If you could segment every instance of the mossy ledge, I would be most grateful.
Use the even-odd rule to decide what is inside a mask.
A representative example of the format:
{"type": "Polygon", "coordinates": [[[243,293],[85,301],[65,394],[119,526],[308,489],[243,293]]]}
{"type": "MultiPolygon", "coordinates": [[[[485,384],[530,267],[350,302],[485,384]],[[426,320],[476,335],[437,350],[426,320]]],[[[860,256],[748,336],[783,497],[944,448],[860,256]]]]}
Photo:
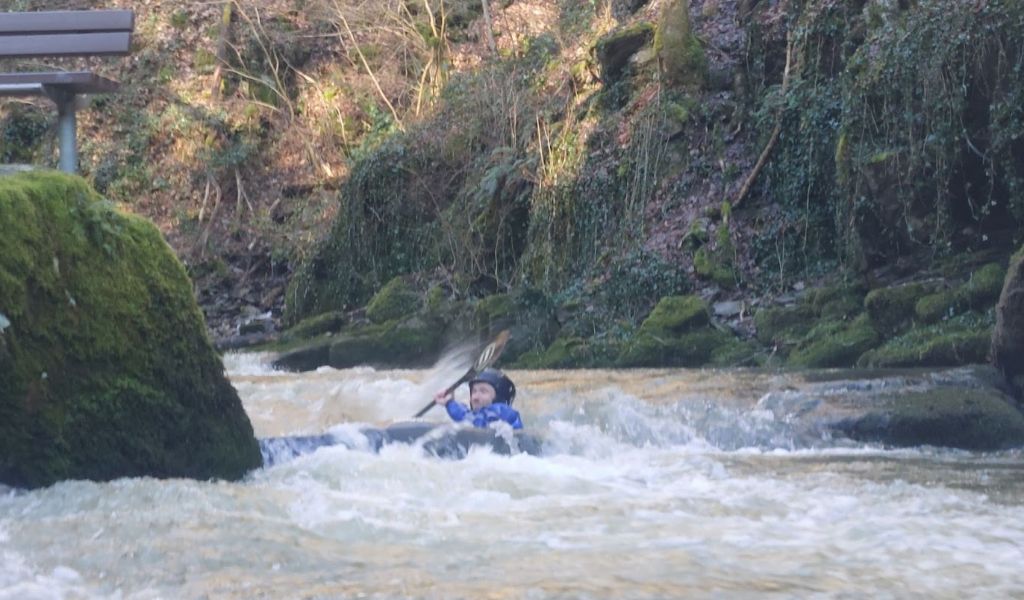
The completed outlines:
{"type": "Polygon", "coordinates": [[[55,172],[39,171],[0,177],[0,421],[0,482],[19,487],[40,487],[65,479],[107,480],[127,476],[214,478],[236,479],[261,463],[259,448],[237,394],[224,375],[222,363],[210,343],[186,273],[156,228],[144,219],[120,213],[79,178],[55,172]]]}

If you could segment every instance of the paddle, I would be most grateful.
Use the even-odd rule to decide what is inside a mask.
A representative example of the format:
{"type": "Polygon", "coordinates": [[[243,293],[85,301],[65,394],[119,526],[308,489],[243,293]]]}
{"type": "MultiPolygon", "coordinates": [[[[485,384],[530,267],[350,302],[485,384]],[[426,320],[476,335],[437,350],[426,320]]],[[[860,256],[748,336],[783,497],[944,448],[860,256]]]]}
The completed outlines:
{"type": "MultiPolygon", "coordinates": [[[[492,342],[485,347],[477,359],[475,364],[458,380],[447,388],[444,395],[446,396],[450,394],[462,384],[472,379],[478,373],[492,364],[496,360],[503,350],[509,338],[509,330],[502,330],[492,342]]],[[[433,400],[417,413],[413,418],[419,418],[429,411],[436,404],[433,400]]]]}

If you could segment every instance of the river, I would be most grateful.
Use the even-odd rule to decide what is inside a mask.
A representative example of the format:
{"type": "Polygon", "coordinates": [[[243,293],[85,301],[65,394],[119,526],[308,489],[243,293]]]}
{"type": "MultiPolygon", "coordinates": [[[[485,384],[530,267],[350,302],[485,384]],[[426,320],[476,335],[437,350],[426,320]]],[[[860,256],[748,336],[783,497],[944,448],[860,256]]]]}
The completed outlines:
{"type": "MultiPolygon", "coordinates": [[[[545,440],[543,455],[501,456],[481,447],[461,460],[441,460],[411,445],[387,445],[378,453],[338,444],[256,471],[239,483],[133,478],[104,483],[72,481],[29,492],[0,489],[0,599],[91,598],[866,598],[1024,598],[1024,462],[1021,451],[977,453],[936,448],[890,449],[833,438],[769,411],[773,397],[799,402],[818,395],[873,388],[855,374],[833,373],[827,378],[748,371],[638,370],[634,371],[514,371],[524,423],[545,440]]],[[[298,374],[273,372],[259,354],[230,354],[224,361],[259,437],[328,432],[358,442],[359,427],[405,420],[462,371],[460,354],[428,371],[381,371],[365,368],[298,374]]],[[[444,411],[436,408],[424,418],[444,423],[444,411]]]]}

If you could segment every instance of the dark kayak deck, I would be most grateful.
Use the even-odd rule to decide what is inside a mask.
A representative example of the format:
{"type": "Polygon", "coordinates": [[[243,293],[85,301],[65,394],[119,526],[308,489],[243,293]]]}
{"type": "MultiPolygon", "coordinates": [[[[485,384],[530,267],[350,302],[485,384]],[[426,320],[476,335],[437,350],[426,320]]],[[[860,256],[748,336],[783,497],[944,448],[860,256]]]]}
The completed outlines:
{"type": "MultiPolygon", "coordinates": [[[[384,428],[364,428],[359,431],[365,435],[371,451],[378,452],[387,444],[422,444],[425,452],[447,459],[460,459],[465,457],[473,447],[487,447],[496,453],[506,455],[522,453],[540,455],[541,443],[538,438],[521,430],[503,435],[497,430],[414,421],[397,423],[384,428]]],[[[329,433],[327,434],[265,438],[259,440],[264,467],[272,466],[312,452],[324,446],[344,445],[353,447],[345,441],[329,433]]]]}

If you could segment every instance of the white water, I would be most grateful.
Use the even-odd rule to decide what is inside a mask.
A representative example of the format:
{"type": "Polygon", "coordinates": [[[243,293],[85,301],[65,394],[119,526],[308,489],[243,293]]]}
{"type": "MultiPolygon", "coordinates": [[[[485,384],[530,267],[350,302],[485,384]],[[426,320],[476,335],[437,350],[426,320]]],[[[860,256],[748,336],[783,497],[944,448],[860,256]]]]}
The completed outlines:
{"type": "MultiPolygon", "coordinates": [[[[830,439],[798,427],[765,408],[780,397],[799,403],[817,395],[878,387],[864,382],[813,384],[792,375],[665,370],[629,371],[515,372],[525,424],[548,439],[544,456],[500,456],[478,448],[462,461],[440,460],[410,446],[388,446],[379,454],[333,446],[255,473],[239,483],[128,479],[107,483],[68,482],[32,492],[0,492],[0,599],[63,598],[963,598],[1024,597],[1024,465],[1020,451],[981,454],[931,448],[893,451],[830,439]]],[[[358,426],[408,419],[440,388],[461,374],[457,360],[429,371],[326,370],[301,375],[270,372],[254,355],[231,355],[226,363],[259,437],[331,432],[356,440],[358,426]]],[[[444,412],[436,409],[427,418],[444,422],[444,412]]],[[[905,384],[895,377],[883,385],[905,384]]]]}

